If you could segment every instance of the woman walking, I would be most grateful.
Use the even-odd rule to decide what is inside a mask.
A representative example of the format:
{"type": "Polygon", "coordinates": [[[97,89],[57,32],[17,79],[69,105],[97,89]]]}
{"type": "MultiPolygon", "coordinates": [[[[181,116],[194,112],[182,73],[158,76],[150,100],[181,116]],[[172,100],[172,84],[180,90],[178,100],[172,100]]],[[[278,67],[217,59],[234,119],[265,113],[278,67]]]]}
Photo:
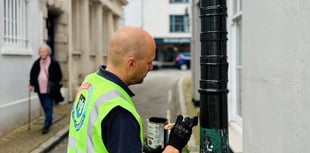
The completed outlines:
{"type": "Polygon", "coordinates": [[[28,87],[29,91],[32,91],[34,87],[34,92],[37,92],[41,105],[44,111],[45,118],[44,125],[42,129],[42,134],[45,134],[49,132],[49,129],[52,124],[53,116],[52,117],[53,111],[53,105],[55,97],[55,92],[60,92],[60,82],[62,78],[62,74],[59,63],[49,55],[51,55],[51,50],[49,46],[45,44],[43,44],[39,49],[39,56],[40,56],[33,64],[30,73],[30,83],[28,87]],[[53,94],[52,92],[53,89],[53,94]]]}

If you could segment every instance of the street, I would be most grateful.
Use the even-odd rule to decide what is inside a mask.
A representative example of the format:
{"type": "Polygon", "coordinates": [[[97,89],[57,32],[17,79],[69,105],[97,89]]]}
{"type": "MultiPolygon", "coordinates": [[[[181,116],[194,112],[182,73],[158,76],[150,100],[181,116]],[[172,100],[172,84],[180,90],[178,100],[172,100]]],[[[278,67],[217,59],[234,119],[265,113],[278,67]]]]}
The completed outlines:
{"type": "Polygon", "coordinates": [[[173,123],[176,117],[176,113],[180,113],[180,110],[177,104],[176,98],[177,94],[178,96],[176,87],[178,79],[185,75],[190,73],[190,71],[181,71],[177,69],[161,69],[157,71],[151,71],[145,79],[143,84],[135,85],[130,87],[134,92],[136,94],[133,98],[136,108],[140,114],[143,120],[144,133],[146,133],[146,126],[147,126],[146,122],[147,118],[152,117],[161,117],[171,119],[173,123]]]}
{"type": "MultiPolygon", "coordinates": [[[[161,117],[169,119],[172,123],[176,119],[176,115],[180,114],[180,110],[176,96],[178,96],[177,90],[176,85],[177,87],[177,82],[182,76],[190,74],[190,71],[183,71],[176,69],[161,69],[154,71],[149,72],[143,83],[141,84],[130,86],[130,89],[136,94],[133,98],[136,108],[140,114],[143,120],[143,125],[144,137],[146,134],[146,128],[147,124],[146,122],[147,118],[152,117],[161,117]]],[[[66,152],[67,143],[67,139],[64,139],[52,150],[48,153],[61,153],[66,152]]]]}

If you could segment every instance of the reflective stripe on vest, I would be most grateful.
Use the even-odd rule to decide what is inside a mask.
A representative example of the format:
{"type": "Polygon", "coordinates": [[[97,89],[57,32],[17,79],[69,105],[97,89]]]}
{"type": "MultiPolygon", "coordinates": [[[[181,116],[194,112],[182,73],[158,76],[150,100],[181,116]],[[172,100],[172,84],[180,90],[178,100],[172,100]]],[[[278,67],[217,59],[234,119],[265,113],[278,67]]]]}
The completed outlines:
{"type": "MultiPolygon", "coordinates": [[[[120,97],[126,100],[117,90],[112,90],[99,97],[96,101],[94,106],[91,111],[90,114],[88,122],[87,126],[88,125],[94,125],[94,124],[98,117],[98,113],[97,111],[101,105],[105,102],[109,100],[112,100],[113,98],[120,97]]],[[[94,145],[92,141],[92,131],[93,127],[92,126],[88,126],[87,129],[87,137],[86,144],[87,152],[92,153],[94,152],[94,145]]],[[[68,145],[68,147],[73,148],[77,148],[76,145],[76,141],[74,137],[69,136],[68,145]]]]}
{"type": "Polygon", "coordinates": [[[143,130],[142,121],[141,117],[135,108],[134,104],[131,98],[125,90],[118,85],[100,76],[96,73],[92,73],[86,77],[79,89],[72,107],[71,114],[70,122],[69,139],[67,151],[70,153],[82,152],[101,153],[108,153],[107,148],[102,140],[101,133],[101,122],[112,109],[119,106],[127,110],[134,116],[136,120],[139,125],[140,135],[140,141],[143,146],[143,130]]]}

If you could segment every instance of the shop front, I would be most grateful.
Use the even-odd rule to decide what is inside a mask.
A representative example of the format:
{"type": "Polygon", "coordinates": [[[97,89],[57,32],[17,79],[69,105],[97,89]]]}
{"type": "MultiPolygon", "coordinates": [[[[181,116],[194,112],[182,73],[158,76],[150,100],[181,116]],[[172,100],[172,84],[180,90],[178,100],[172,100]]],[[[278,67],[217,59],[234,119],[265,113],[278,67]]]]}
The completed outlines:
{"type": "Polygon", "coordinates": [[[176,57],[179,52],[190,52],[190,45],[191,39],[189,38],[155,38],[156,46],[157,46],[156,55],[156,59],[154,60],[161,62],[163,67],[169,67],[174,66],[176,57]]]}

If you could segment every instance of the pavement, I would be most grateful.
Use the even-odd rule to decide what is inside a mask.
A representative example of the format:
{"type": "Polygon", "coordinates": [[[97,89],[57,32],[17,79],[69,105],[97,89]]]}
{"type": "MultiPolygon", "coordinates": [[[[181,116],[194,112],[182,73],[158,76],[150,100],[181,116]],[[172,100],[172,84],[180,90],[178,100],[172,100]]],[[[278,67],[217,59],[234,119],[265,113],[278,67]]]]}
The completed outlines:
{"type": "MultiPolygon", "coordinates": [[[[72,103],[63,102],[57,105],[54,105],[53,124],[50,129],[49,133],[45,134],[46,135],[41,134],[42,127],[44,118],[41,116],[32,120],[30,124],[30,130],[28,123],[6,134],[0,138],[0,153],[45,153],[51,150],[56,145],[65,137],[67,136],[69,128],[70,114],[72,103]]],[[[184,88],[184,86],[188,86],[190,83],[190,76],[185,76],[180,79],[178,83],[179,100],[180,104],[181,111],[183,115],[198,115],[199,110],[193,106],[192,102],[191,104],[190,88],[184,88]]],[[[199,137],[198,126],[193,129],[193,135],[190,140],[187,148],[189,153],[194,153],[199,152],[199,137]]]]}
{"type": "Polygon", "coordinates": [[[1,137],[0,138],[0,153],[45,153],[47,152],[64,137],[67,135],[69,127],[70,113],[71,109],[72,103],[63,102],[57,105],[54,105],[53,122],[52,126],[50,128],[49,133],[43,135],[41,132],[43,125],[44,118],[45,117],[41,116],[32,120],[30,124],[30,130],[28,123],[22,126],[15,129],[1,137]]]}

